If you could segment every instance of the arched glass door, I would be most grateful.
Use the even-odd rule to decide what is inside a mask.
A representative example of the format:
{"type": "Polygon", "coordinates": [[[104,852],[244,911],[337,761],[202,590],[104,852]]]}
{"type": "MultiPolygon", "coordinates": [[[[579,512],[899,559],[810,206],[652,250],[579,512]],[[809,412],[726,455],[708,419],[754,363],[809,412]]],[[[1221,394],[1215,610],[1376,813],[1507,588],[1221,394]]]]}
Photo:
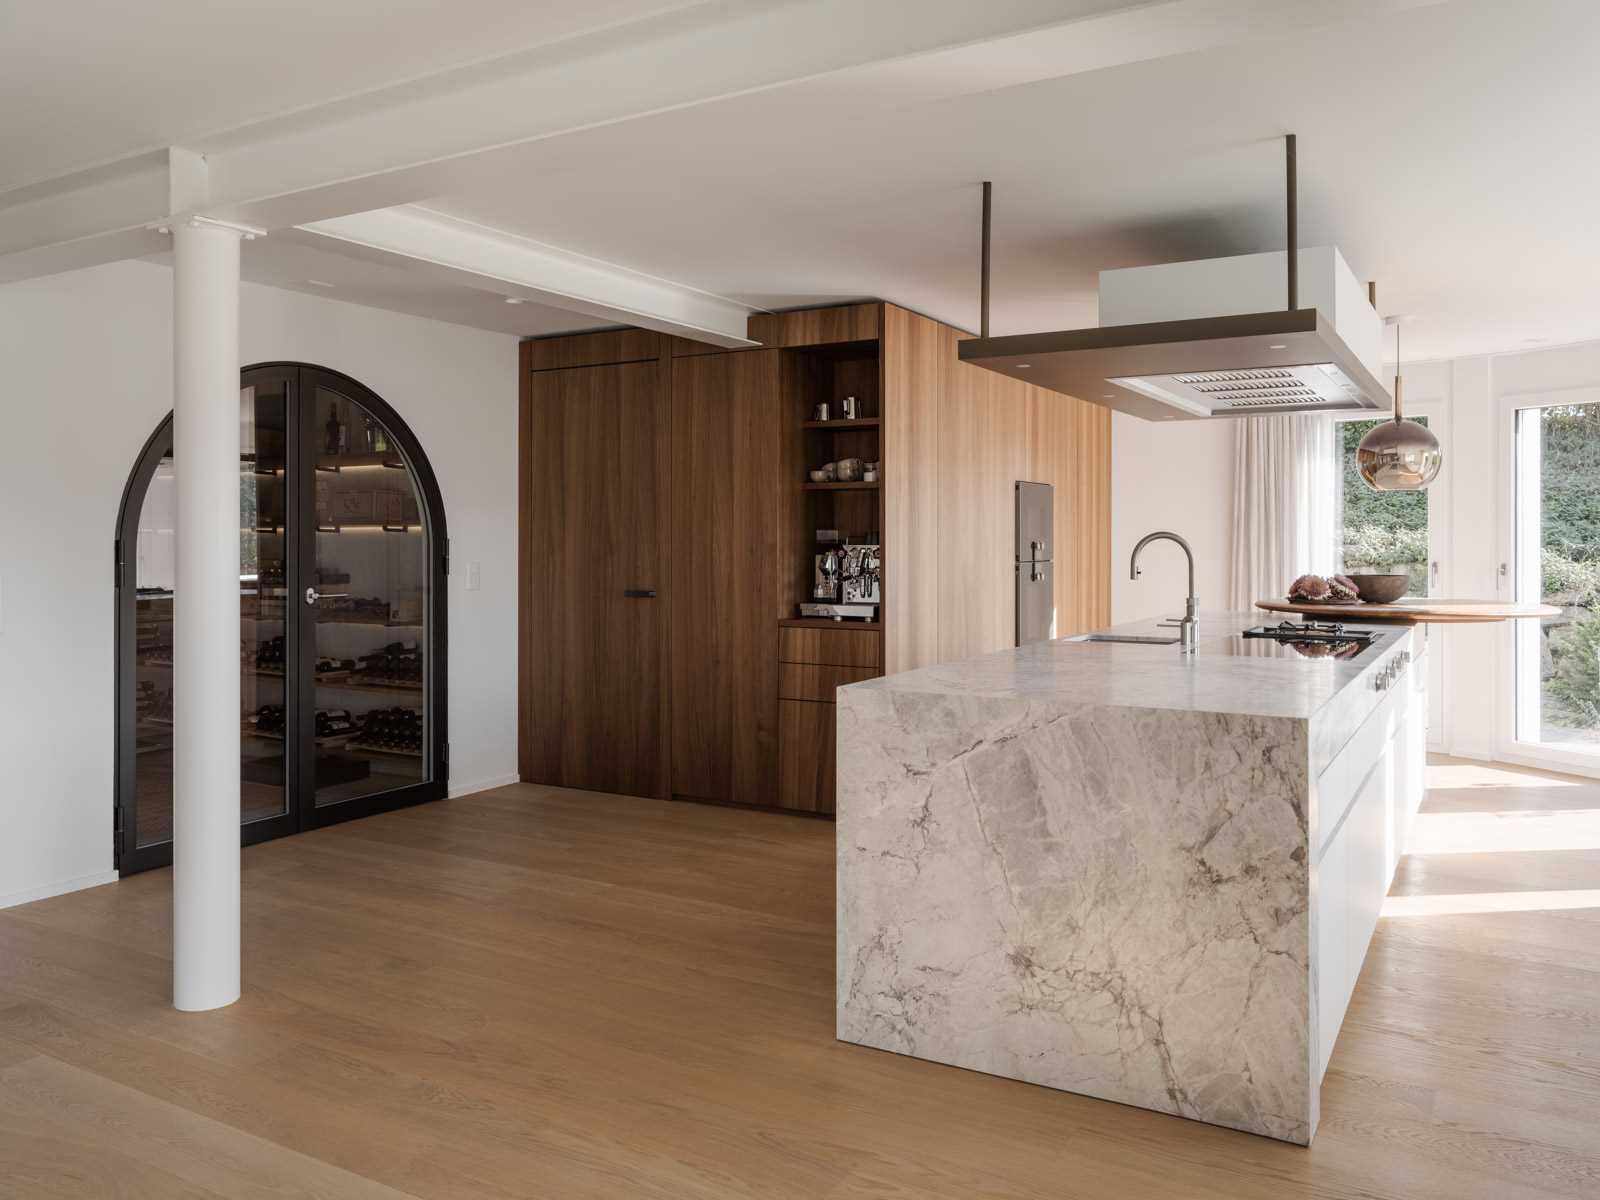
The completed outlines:
{"type": "MultiPolygon", "coordinates": [[[[443,796],[446,788],[444,591],[445,531],[439,495],[421,448],[392,410],[363,386],[335,373],[292,363],[246,369],[240,395],[240,605],[241,837],[247,843],[443,796]]],[[[170,417],[145,445],[125,493],[118,538],[118,866],[125,873],[170,863],[172,803],[172,662],[183,633],[173,625],[174,482],[183,465],[173,459],[170,417]]]]}
{"type": "Polygon", "coordinates": [[[332,808],[347,816],[391,806],[383,798],[427,784],[440,770],[432,727],[439,713],[428,701],[431,690],[443,691],[428,620],[433,599],[443,590],[443,555],[428,521],[430,505],[398,431],[348,379],[310,369],[301,372],[305,411],[304,457],[313,467],[302,479],[308,534],[300,542],[303,584],[294,595],[302,623],[300,692],[303,733],[314,752],[307,756],[303,782],[315,823],[323,823],[332,808]]]}

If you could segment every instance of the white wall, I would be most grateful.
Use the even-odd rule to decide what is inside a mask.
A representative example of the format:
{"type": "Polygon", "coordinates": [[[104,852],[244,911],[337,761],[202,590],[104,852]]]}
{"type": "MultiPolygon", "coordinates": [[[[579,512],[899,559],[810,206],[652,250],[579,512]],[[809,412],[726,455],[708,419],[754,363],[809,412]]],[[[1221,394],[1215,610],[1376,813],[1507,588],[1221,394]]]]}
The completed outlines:
{"type": "Polygon", "coordinates": [[[1227,609],[1232,542],[1231,515],[1235,431],[1228,420],[1153,422],[1114,412],[1112,424],[1112,486],[1111,605],[1113,624],[1182,614],[1187,587],[1187,565],[1180,549],[1168,542],[1150,545],[1141,557],[1142,576],[1135,582],[1128,577],[1128,561],[1133,547],[1144,534],[1165,528],[1189,541],[1196,559],[1196,588],[1203,612],[1227,609]]]}
{"type": "MultiPolygon", "coordinates": [[[[114,724],[112,544],[121,493],[140,446],[172,405],[171,270],[145,262],[122,263],[0,287],[0,360],[6,367],[0,402],[0,887],[0,907],[111,878],[114,724]]],[[[241,304],[242,361],[301,360],[342,371],[370,387],[404,417],[427,452],[444,496],[454,567],[449,586],[451,791],[455,794],[515,777],[517,339],[255,285],[244,285],[241,304]],[[481,562],[482,590],[465,592],[468,561],[481,562]]]]}

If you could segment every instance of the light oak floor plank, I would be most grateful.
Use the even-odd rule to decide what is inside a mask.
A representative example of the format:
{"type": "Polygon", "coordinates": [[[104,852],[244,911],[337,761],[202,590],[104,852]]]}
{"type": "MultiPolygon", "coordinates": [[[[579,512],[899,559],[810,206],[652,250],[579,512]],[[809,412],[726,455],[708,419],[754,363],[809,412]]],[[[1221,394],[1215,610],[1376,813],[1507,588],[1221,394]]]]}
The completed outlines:
{"type": "Polygon", "coordinates": [[[245,998],[222,1012],[184,1015],[171,1010],[168,872],[0,912],[0,1196],[564,1197],[591,1198],[1125,1197],[1274,1200],[1282,1197],[1537,1200],[1600,1195],[1600,907],[1583,894],[1600,886],[1600,783],[1439,759],[1424,814],[1429,852],[1403,862],[1392,897],[1414,907],[1382,921],[1324,1084],[1322,1128],[1309,1149],[835,1042],[833,1036],[833,827],[811,820],[518,785],[253,847],[245,851],[245,998]],[[1473,911],[1511,893],[1534,897],[1521,911],[1473,911]]]}

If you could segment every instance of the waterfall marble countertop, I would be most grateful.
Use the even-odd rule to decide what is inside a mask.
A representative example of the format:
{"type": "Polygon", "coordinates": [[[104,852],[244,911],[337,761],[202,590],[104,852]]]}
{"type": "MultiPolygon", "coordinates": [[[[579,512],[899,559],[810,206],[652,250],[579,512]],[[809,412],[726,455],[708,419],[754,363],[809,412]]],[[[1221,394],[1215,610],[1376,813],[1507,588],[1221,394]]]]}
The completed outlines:
{"type": "MultiPolygon", "coordinates": [[[[1309,719],[1366,671],[1405,630],[1389,625],[1347,622],[1347,628],[1371,630],[1380,642],[1354,662],[1304,657],[1291,648],[1265,639],[1243,639],[1242,630],[1282,620],[1259,612],[1218,612],[1200,615],[1197,653],[1182,655],[1177,646],[1054,640],[851,684],[846,691],[875,690],[1018,698],[1047,698],[1058,702],[1309,719]]],[[[1100,632],[1129,635],[1177,635],[1147,620],[1100,632]]]]}
{"type": "MultiPolygon", "coordinates": [[[[1253,613],[1203,615],[1197,654],[1184,656],[1176,646],[1052,641],[853,684],[838,691],[836,1019],[839,1039],[1306,1144],[1316,1129],[1325,1034],[1318,1017],[1317,872],[1319,771],[1340,771],[1385,700],[1383,669],[1416,643],[1409,627],[1383,627],[1381,640],[1354,661],[1302,658],[1289,646],[1237,636],[1262,620],[1253,613]]],[[[1153,621],[1115,632],[1157,634],[1153,621]]]]}

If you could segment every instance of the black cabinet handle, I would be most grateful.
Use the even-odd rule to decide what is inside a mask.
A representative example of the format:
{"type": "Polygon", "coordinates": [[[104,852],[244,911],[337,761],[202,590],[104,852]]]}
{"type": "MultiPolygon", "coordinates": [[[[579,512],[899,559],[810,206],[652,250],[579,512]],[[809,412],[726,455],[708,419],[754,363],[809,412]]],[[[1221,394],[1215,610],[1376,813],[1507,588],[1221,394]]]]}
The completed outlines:
{"type": "Polygon", "coordinates": [[[626,589],[623,594],[625,598],[643,599],[656,597],[656,591],[653,589],[626,589]]]}

